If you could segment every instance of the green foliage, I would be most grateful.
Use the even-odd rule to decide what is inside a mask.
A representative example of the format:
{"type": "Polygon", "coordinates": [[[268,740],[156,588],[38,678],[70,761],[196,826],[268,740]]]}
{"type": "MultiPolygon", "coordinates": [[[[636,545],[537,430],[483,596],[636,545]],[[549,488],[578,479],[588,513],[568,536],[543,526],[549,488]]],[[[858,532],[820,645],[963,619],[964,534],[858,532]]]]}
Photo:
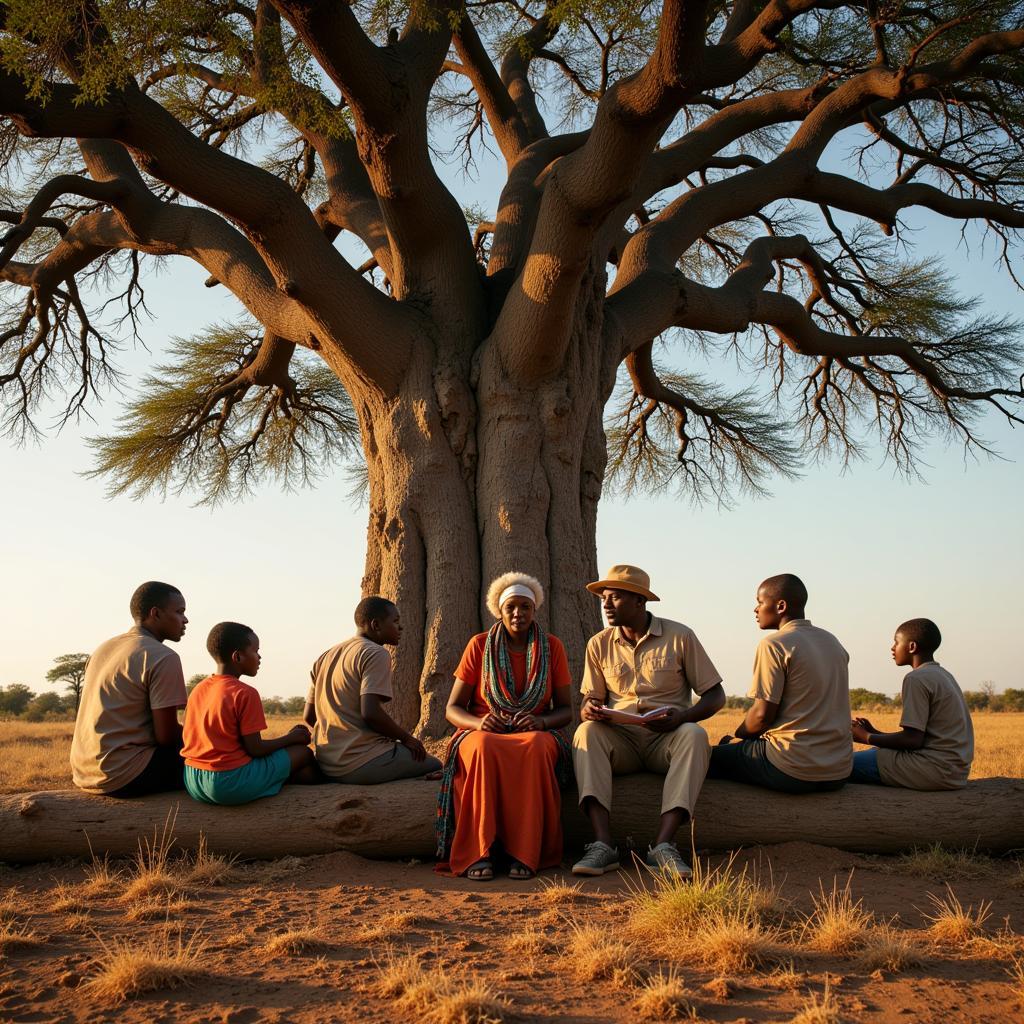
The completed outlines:
{"type": "Polygon", "coordinates": [[[53,683],[62,681],[66,683],[67,692],[73,703],[73,709],[77,712],[80,702],[89,655],[84,653],[75,653],[58,656],[53,667],[45,673],[47,682],[53,683]]]}
{"type": "Polygon", "coordinates": [[[728,695],[726,698],[725,708],[730,709],[748,711],[753,705],[753,699],[748,697],[735,695],[728,695]]]}
{"type": "Polygon", "coordinates": [[[623,373],[617,388],[618,406],[612,405],[606,427],[609,455],[605,478],[613,489],[625,495],[657,492],[675,482],[681,494],[697,502],[711,498],[728,505],[731,493],[764,494],[775,479],[795,477],[799,458],[787,425],[765,408],[763,400],[752,388],[730,395],[701,377],[658,370],[659,379],[679,398],[679,410],[639,398],[623,373]]]}
{"type": "Polygon", "coordinates": [[[35,722],[65,718],[68,712],[73,710],[58,694],[51,692],[45,692],[34,697],[26,707],[22,715],[25,720],[35,722]]]}
{"type": "Polygon", "coordinates": [[[25,684],[15,683],[0,688],[0,715],[20,716],[36,696],[34,692],[25,684]]]}
{"type": "Polygon", "coordinates": [[[892,708],[896,702],[893,698],[882,693],[859,687],[850,688],[849,694],[851,711],[872,710],[887,710],[892,708]]]}
{"type": "Polygon", "coordinates": [[[207,678],[207,674],[203,673],[194,673],[186,682],[186,691],[187,695],[191,695],[196,686],[206,678],[207,678]]]}
{"type": "Polygon", "coordinates": [[[348,398],[339,380],[319,358],[297,351],[290,366],[290,378],[284,386],[251,386],[240,376],[255,360],[261,341],[251,324],[217,324],[193,339],[176,338],[170,350],[171,361],[141,383],[140,393],[119,422],[119,433],[89,440],[98,458],[93,475],[105,475],[113,481],[110,491],[139,497],[153,490],[181,492],[189,489],[200,495],[200,504],[213,504],[248,493],[258,482],[268,479],[286,488],[313,482],[336,460],[350,458],[358,451],[358,426],[348,398]]]}
{"type": "Polygon", "coordinates": [[[1014,688],[1006,688],[1002,693],[998,693],[992,683],[983,683],[980,690],[974,691],[964,691],[964,697],[969,709],[973,712],[977,711],[998,712],[1019,712],[1024,711],[1024,689],[1014,688]]]}
{"type": "Polygon", "coordinates": [[[265,715],[290,716],[300,716],[304,710],[305,702],[304,698],[300,696],[295,696],[284,698],[274,696],[261,698],[265,715]]]}

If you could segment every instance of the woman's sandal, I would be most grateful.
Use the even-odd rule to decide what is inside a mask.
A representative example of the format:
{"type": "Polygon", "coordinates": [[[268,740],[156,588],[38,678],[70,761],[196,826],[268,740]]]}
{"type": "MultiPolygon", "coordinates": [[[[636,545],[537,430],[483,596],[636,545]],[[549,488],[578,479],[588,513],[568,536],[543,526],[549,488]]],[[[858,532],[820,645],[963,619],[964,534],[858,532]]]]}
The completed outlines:
{"type": "Polygon", "coordinates": [[[493,880],[494,876],[493,868],[491,862],[485,858],[478,861],[472,865],[466,870],[465,875],[468,879],[478,881],[488,881],[493,880]]]}
{"type": "Polygon", "coordinates": [[[519,861],[514,861],[509,869],[508,878],[515,880],[527,880],[535,877],[535,872],[519,861]]]}

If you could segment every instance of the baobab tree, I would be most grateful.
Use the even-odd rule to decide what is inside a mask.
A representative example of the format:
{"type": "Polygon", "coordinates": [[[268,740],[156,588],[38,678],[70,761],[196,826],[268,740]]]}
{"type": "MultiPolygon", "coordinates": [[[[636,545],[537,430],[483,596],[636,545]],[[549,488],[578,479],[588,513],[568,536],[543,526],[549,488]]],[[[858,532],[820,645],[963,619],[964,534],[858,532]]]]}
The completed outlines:
{"type": "Polygon", "coordinates": [[[697,494],[766,486],[817,450],[851,457],[875,430],[897,463],[911,466],[919,437],[944,430],[969,446],[983,444],[972,421],[985,408],[1021,422],[1017,324],[978,311],[936,264],[915,257],[905,219],[915,207],[987,232],[1010,270],[1021,226],[1022,4],[960,0],[673,0],[634,2],[239,0],[76,0],[63,4],[10,0],[3,5],[0,111],[8,170],[0,267],[7,302],[0,365],[7,428],[25,431],[41,397],[61,387],[71,417],[116,373],[117,327],[106,326],[100,299],[121,301],[123,334],[140,329],[140,261],[156,256],[192,259],[241,303],[247,319],[180,342],[138,387],[115,436],[96,439],[97,466],[121,492],[188,487],[209,500],[234,496],[265,473],[288,481],[314,475],[355,444],[365,459],[369,525],[363,590],[396,598],[407,626],[398,658],[399,715],[437,733],[451,671],[467,637],[481,626],[486,581],[513,566],[538,575],[549,591],[544,617],[577,658],[598,614],[581,584],[594,575],[597,504],[609,474],[628,488],[677,483],[697,494]],[[470,169],[485,145],[503,160],[506,177],[490,211],[467,211],[437,172],[438,148],[456,140],[470,169]],[[715,352],[738,358],[750,388],[736,395],[693,370],[715,352]]]}

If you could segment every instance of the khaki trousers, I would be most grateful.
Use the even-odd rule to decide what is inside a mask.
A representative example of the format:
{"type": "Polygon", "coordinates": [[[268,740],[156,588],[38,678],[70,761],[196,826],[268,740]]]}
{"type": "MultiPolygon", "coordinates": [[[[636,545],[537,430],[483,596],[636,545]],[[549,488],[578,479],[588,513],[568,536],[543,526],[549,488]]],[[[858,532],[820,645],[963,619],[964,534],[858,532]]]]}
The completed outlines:
{"type": "Polygon", "coordinates": [[[685,723],[669,733],[657,733],[641,726],[615,725],[585,720],[576,730],[573,740],[573,757],[580,803],[590,796],[610,811],[612,805],[613,775],[624,775],[646,770],[666,775],[662,797],[661,814],[679,807],[692,814],[707,771],[710,755],[709,739],[703,728],[693,723],[685,723]]]}

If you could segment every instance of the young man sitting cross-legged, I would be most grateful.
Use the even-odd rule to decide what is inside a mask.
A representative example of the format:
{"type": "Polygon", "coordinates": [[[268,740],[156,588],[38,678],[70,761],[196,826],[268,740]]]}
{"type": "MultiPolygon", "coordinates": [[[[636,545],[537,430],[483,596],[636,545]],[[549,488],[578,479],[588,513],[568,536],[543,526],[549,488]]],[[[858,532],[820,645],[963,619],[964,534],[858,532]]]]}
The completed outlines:
{"type": "Polygon", "coordinates": [[[733,780],[795,794],[838,789],[845,783],[852,763],[849,716],[848,655],[836,637],[805,619],[806,588],[799,578],[789,573],[765,579],[757,591],[755,616],[761,630],[779,630],[761,641],[756,652],[752,685],[748,694],[755,702],[733,736],[727,736],[712,750],[708,777],[733,780]]]}
{"type": "Polygon", "coordinates": [[[849,782],[882,784],[921,790],[943,790],[961,788],[966,784],[974,754],[974,738],[970,712],[956,679],[934,660],[934,654],[941,642],[941,634],[935,623],[925,617],[906,621],[897,628],[891,650],[896,666],[913,666],[903,680],[900,731],[893,733],[881,733],[864,717],[853,718],[851,730],[855,742],[874,745],[872,749],[856,752],[849,782]]]}

